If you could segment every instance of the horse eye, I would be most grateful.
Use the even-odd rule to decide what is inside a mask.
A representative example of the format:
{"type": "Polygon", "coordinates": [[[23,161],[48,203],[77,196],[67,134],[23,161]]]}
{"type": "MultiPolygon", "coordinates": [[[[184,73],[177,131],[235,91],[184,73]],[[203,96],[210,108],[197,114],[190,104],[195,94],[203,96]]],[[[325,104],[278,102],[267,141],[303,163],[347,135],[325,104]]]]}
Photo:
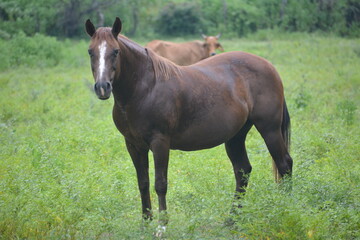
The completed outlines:
{"type": "Polygon", "coordinates": [[[90,49],[89,48],[88,52],[91,58],[93,55],[93,51],[90,49]]]}
{"type": "Polygon", "coordinates": [[[119,49],[115,49],[114,51],[113,49],[113,55],[116,56],[118,55],[119,51],[119,49]]]}

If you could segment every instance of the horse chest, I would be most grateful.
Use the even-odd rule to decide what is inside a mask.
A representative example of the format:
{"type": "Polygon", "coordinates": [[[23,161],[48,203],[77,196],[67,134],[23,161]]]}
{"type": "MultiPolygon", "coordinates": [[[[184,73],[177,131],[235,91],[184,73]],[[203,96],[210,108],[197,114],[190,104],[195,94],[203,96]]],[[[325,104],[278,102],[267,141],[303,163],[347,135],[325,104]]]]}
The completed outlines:
{"type": "Polygon", "coordinates": [[[152,131],[150,127],[151,123],[146,115],[132,110],[133,109],[125,109],[114,106],[113,115],[113,119],[115,124],[117,128],[124,137],[135,145],[141,145],[145,147],[149,145],[149,142],[151,138],[152,131]]]}

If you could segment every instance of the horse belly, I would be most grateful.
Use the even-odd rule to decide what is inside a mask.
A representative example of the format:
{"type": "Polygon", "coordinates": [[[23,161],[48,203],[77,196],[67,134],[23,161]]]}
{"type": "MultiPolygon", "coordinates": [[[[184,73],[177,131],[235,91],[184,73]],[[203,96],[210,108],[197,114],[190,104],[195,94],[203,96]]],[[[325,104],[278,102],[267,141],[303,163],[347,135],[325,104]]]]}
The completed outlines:
{"type": "Polygon", "coordinates": [[[237,115],[233,114],[226,114],[224,115],[214,115],[210,117],[199,119],[198,121],[194,121],[190,126],[183,131],[176,133],[171,139],[171,148],[180,150],[189,151],[205,149],[211,148],[219,145],[227,141],[233,137],[239,131],[246,121],[246,116],[241,117],[237,115]]]}

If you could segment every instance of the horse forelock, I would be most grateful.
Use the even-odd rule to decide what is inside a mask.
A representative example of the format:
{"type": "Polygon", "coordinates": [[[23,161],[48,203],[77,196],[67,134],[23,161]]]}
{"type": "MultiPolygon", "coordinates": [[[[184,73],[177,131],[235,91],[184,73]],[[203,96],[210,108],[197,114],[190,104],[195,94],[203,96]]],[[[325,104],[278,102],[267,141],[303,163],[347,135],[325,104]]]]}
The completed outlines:
{"type": "Polygon", "coordinates": [[[102,44],[104,41],[112,45],[112,44],[116,44],[116,40],[112,34],[111,32],[111,28],[107,27],[101,27],[99,28],[98,28],[94,35],[91,39],[91,45],[95,46],[98,45],[102,44]]]}

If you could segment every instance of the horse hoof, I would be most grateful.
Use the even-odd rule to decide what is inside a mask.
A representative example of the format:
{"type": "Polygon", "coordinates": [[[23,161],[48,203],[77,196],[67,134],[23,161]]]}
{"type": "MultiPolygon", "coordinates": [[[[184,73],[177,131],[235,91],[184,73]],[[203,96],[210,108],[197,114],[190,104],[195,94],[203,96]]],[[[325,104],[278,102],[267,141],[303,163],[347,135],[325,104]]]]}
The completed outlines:
{"type": "Polygon", "coordinates": [[[230,217],[226,219],[225,218],[224,225],[228,227],[234,226],[236,222],[233,218],[230,217]]]}
{"type": "Polygon", "coordinates": [[[156,232],[154,233],[155,237],[161,238],[162,236],[166,231],[166,226],[162,225],[160,225],[156,228],[156,232]]]}

